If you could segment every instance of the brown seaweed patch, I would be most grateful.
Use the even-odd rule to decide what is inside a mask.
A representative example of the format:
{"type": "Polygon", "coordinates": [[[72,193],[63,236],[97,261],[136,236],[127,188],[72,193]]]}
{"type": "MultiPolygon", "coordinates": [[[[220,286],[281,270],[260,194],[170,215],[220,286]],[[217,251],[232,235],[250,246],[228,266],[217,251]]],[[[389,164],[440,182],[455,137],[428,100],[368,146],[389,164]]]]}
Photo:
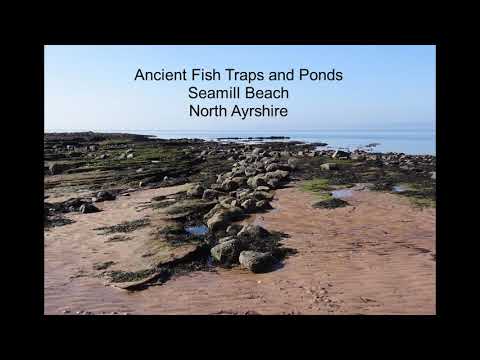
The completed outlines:
{"type": "Polygon", "coordinates": [[[120,242],[132,240],[130,239],[132,238],[124,235],[115,235],[109,238],[109,239],[105,241],[105,243],[116,242],[120,242]]]}
{"type": "Polygon", "coordinates": [[[93,265],[93,269],[96,270],[104,270],[111,266],[115,264],[115,262],[111,261],[106,261],[108,262],[97,263],[93,265]]]}
{"type": "Polygon", "coordinates": [[[331,209],[336,208],[348,206],[349,204],[348,202],[338,198],[337,198],[332,197],[325,200],[319,201],[313,204],[312,203],[312,207],[317,208],[331,209]]]}
{"type": "Polygon", "coordinates": [[[110,281],[114,283],[125,282],[138,281],[146,278],[153,275],[159,271],[155,268],[150,268],[152,269],[147,269],[134,272],[128,272],[116,270],[115,271],[111,271],[107,274],[110,278],[110,281]]]}
{"type": "Polygon", "coordinates": [[[96,228],[93,230],[100,230],[104,232],[99,234],[104,235],[114,233],[125,233],[132,232],[138,229],[146,226],[150,224],[150,220],[146,218],[143,219],[140,219],[127,222],[123,222],[119,224],[111,226],[105,227],[96,228]]]}

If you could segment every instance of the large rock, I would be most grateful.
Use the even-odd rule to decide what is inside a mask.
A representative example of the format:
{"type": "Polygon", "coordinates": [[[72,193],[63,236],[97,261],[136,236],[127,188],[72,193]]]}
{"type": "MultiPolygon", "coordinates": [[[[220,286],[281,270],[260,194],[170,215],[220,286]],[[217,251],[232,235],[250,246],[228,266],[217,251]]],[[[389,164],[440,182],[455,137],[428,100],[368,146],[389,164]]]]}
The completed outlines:
{"type": "Polygon", "coordinates": [[[266,167],[266,171],[268,172],[272,172],[280,169],[280,165],[277,163],[273,163],[271,164],[266,167]]]}
{"type": "Polygon", "coordinates": [[[84,203],[86,204],[81,205],[79,209],[79,212],[84,214],[87,213],[92,213],[101,211],[98,208],[92,204],[88,203],[84,203]]]}
{"type": "Polygon", "coordinates": [[[236,239],[232,236],[225,236],[227,237],[223,237],[218,240],[219,245],[220,244],[224,243],[228,241],[234,240],[236,239]]]}
{"type": "Polygon", "coordinates": [[[59,173],[61,173],[69,168],[66,164],[53,163],[49,165],[49,171],[51,175],[61,174],[59,173]]]}
{"type": "Polygon", "coordinates": [[[222,210],[223,210],[222,204],[218,203],[203,216],[205,217],[203,217],[205,221],[209,219],[218,212],[222,210]]]}
{"type": "Polygon", "coordinates": [[[203,195],[204,191],[204,190],[203,186],[199,185],[195,185],[187,191],[187,196],[192,197],[200,197],[203,195]]]}
{"type": "Polygon", "coordinates": [[[260,154],[263,150],[262,148],[255,148],[254,150],[253,148],[252,155],[256,155],[255,156],[260,154]]]}
{"type": "Polygon", "coordinates": [[[265,166],[267,166],[271,164],[276,163],[278,160],[274,158],[265,157],[260,160],[265,166]]]}
{"type": "Polygon", "coordinates": [[[271,234],[266,229],[258,225],[246,224],[248,225],[244,225],[242,229],[237,233],[237,238],[244,240],[255,240],[265,238],[269,236],[271,234]]]}
{"type": "Polygon", "coordinates": [[[236,200],[236,199],[230,196],[224,196],[220,198],[219,197],[219,201],[223,208],[228,208],[232,207],[232,202],[236,200]]]}
{"type": "Polygon", "coordinates": [[[257,175],[256,176],[250,177],[247,181],[247,185],[254,189],[260,186],[264,186],[267,185],[267,181],[264,175],[257,175]]]}
{"type": "Polygon", "coordinates": [[[256,207],[256,201],[253,199],[247,199],[241,203],[242,208],[243,208],[247,211],[251,211],[255,209],[256,207]]]}
{"type": "Polygon", "coordinates": [[[323,170],[334,170],[338,169],[338,164],[334,163],[325,163],[320,166],[320,168],[323,170]]]}
{"type": "Polygon", "coordinates": [[[351,154],[351,159],[353,160],[362,161],[366,159],[366,156],[364,154],[356,152],[355,152],[351,154]]]}
{"type": "Polygon", "coordinates": [[[267,181],[267,185],[273,189],[274,189],[278,188],[280,184],[280,180],[277,178],[272,178],[267,181]]]}
{"type": "Polygon", "coordinates": [[[285,179],[289,176],[289,172],[284,170],[278,170],[271,172],[267,172],[265,175],[265,179],[266,177],[267,181],[273,178],[275,178],[281,180],[285,179]]]}
{"type": "Polygon", "coordinates": [[[245,170],[247,169],[243,166],[239,166],[232,169],[232,173],[234,177],[239,177],[245,175],[245,170]]]}
{"type": "Polygon", "coordinates": [[[287,163],[290,167],[292,169],[296,169],[298,165],[299,161],[298,159],[294,158],[289,158],[287,162],[287,163]]]}
{"type": "Polygon", "coordinates": [[[244,176],[235,176],[237,177],[233,177],[232,180],[233,182],[237,183],[238,186],[236,187],[238,188],[246,185],[247,181],[247,178],[244,176]]]}
{"type": "Polygon", "coordinates": [[[227,179],[223,181],[221,185],[222,189],[223,190],[228,192],[231,191],[236,190],[239,186],[239,184],[231,179],[227,179]]]}
{"type": "Polygon", "coordinates": [[[242,243],[237,239],[231,239],[233,240],[228,240],[218,244],[211,249],[211,254],[214,259],[218,262],[225,264],[229,264],[237,262],[239,255],[243,249],[242,243]]]}
{"type": "Polygon", "coordinates": [[[210,231],[215,232],[220,231],[226,229],[230,222],[238,220],[243,216],[243,211],[237,207],[233,207],[229,209],[220,210],[216,213],[207,221],[207,225],[210,231]]]}
{"type": "Polygon", "coordinates": [[[266,272],[272,269],[273,265],[275,264],[276,260],[271,253],[265,253],[253,251],[241,251],[239,258],[239,263],[244,267],[255,273],[259,273],[266,272]]]}
{"type": "Polygon", "coordinates": [[[270,209],[271,207],[271,206],[268,201],[264,200],[261,200],[256,202],[256,207],[259,209],[270,209]]]}
{"type": "Polygon", "coordinates": [[[203,194],[202,199],[208,201],[210,201],[216,199],[219,195],[220,193],[216,190],[210,189],[206,189],[203,194]]]}
{"type": "Polygon", "coordinates": [[[350,158],[350,153],[344,151],[338,150],[336,150],[334,154],[333,153],[332,158],[343,158],[347,159],[350,158]]]}
{"type": "Polygon", "coordinates": [[[227,235],[232,236],[236,236],[238,233],[243,227],[242,225],[238,224],[232,224],[228,226],[226,230],[227,235]]]}
{"type": "Polygon", "coordinates": [[[116,199],[116,196],[112,193],[108,191],[100,191],[98,192],[97,192],[95,197],[92,198],[92,202],[96,202],[111,201],[116,199]]]}
{"type": "Polygon", "coordinates": [[[260,173],[264,172],[265,168],[265,165],[261,162],[256,162],[255,164],[254,162],[255,169],[260,173]]]}
{"type": "Polygon", "coordinates": [[[273,194],[269,193],[270,192],[261,191],[255,190],[252,195],[254,199],[258,201],[263,200],[269,200],[269,201],[273,199],[273,194]]]}
{"type": "Polygon", "coordinates": [[[268,192],[270,190],[269,186],[258,186],[256,189],[256,191],[264,191],[268,192]]]}
{"type": "Polygon", "coordinates": [[[249,167],[247,168],[245,168],[244,172],[247,177],[253,176],[257,174],[257,170],[255,168],[249,167]]]}

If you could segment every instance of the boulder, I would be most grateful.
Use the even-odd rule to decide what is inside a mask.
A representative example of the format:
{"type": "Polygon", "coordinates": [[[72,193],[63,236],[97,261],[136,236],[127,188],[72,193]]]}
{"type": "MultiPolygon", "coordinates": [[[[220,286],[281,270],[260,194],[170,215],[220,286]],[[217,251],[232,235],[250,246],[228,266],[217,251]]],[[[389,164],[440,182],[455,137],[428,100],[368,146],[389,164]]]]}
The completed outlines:
{"type": "Polygon", "coordinates": [[[256,155],[255,156],[260,154],[262,151],[262,149],[260,148],[255,148],[254,150],[253,148],[252,155],[256,155]]]}
{"type": "Polygon", "coordinates": [[[59,174],[68,169],[68,165],[65,164],[53,163],[49,165],[49,171],[51,175],[54,175],[59,174]]]}
{"type": "Polygon", "coordinates": [[[237,188],[241,187],[246,185],[247,181],[247,178],[244,176],[235,176],[237,177],[233,177],[232,180],[233,181],[238,184],[237,188]]]}
{"type": "Polygon", "coordinates": [[[265,166],[267,166],[271,164],[276,163],[278,160],[274,158],[271,158],[265,157],[260,160],[265,166]]]}
{"type": "Polygon", "coordinates": [[[228,226],[226,230],[227,235],[232,236],[236,236],[238,232],[242,229],[243,226],[239,224],[232,224],[228,226]]]}
{"type": "Polygon", "coordinates": [[[241,203],[241,207],[245,209],[246,211],[250,211],[255,209],[256,207],[256,201],[253,199],[248,199],[241,203]]]}
{"type": "Polygon", "coordinates": [[[244,171],[246,176],[249,177],[253,176],[257,174],[257,170],[255,168],[249,167],[244,169],[246,170],[244,171]]]}
{"type": "Polygon", "coordinates": [[[260,186],[264,186],[268,184],[267,183],[265,176],[261,175],[255,175],[257,176],[250,177],[247,181],[247,185],[254,189],[260,186]]]}
{"type": "Polygon", "coordinates": [[[269,236],[271,234],[266,229],[258,225],[257,225],[248,224],[243,226],[241,230],[237,233],[237,238],[244,240],[255,240],[264,238],[269,236]]]}
{"type": "Polygon", "coordinates": [[[239,186],[239,184],[231,179],[227,179],[223,181],[221,185],[222,190],[230,192],[228,191],[231,191],[236,190],[239,186]]]}
{"type": "Polygon", "coordinates": [[[240,208],[236,207],[232,207],[232,208],[220,210],[207,220],[207,225],[210,231],[215,232],[226,229],[230,222],[238,220],[243,216],[243,212],[240,208]]]}
{"type": "Polygon", "coordinates": [[[294,158],[289,158],[287,162],[287,163],[290,167],[292,169],[296,169],[298,165],[299,161],[298,159],[294,158]]]}
{"type": "Polygon", "coordinates": [[[205,217],[203,217],[205,221],[209,219],[219,211],[223,209],[222,205],[218,203],[203,216],[205,217]]]}
{"type": "Polygon", "coordinates": [[[323,170],[333,170],[338,169],[338,164],[334,163],[325,163],[320,166],[320,168],[323,170]]]}
{"type": "Polygon", "coordinates": [[[79,209],[79,212],[83,214],[88,213],[92,213],[101,211],[98,208],[92,204],[88,203],[84,203],[86,204],[81,205],[79,209]]]}
{"type": "Polygon", "coordinates": [[[264,200],[261,200],[256,202],[256,207],[259,209],[270,209],[271,207],[268,201],[264,200]]]}
{"type": "Polygon", "coordinates": [[[349,159],[350,157],[350,153],[344,151],[338,150],[336,150],[332,156],[332,158],[342,158],[349,159]]]}
{"type": "Polygon", "coordinates": [[[258,201],[263,200],[272,200],[274,195],[268,192],[262,191],[255,190],[252,195],[254,199],[258,201]]]}
{"type": "Polygon", "coordinates": [[[211,201],[217,198],[219,195],[220,194],[219,191],[211,189],[205,189],[203,193],[202,199],[207,201],[211,201]]]}
{"type": "Polygon", "coordinates": [[[219,201],[223,208],[228,208],[232,207],[232,202],[236,200],[236,199],[230,196],[223,196],[219,198],[219,201]]]}
{"type": "Polygon", "coordinates": [[[134,158],[134,154],[133,153],[129,153],[126,157],[127,159],[131,159],[134,158]]]}
{"type": "Polygon", "coordinates": [[[267,181],[267,185],[273,189],[279,188],[278,187],[280,184],[280,180],[276,178],[272,178],[267,181]]]}
{"type": "Polygon", "coordinates": [[[265,168],[265,165],[261,162],[257,162],[255,163],[254,164],[255,168],[260,174],[260,172],[264,172],[265,168]]]}
{"type": "Polygon", "coordinates": [[[201,197],[203,194],[205,190],[204,190],[203,186],[199,185],[195,185],[187,191],[187,196],[192,197],[201,197]]]}
{"type": "Polygon", "coordinates": [[[351,155],[351,159],[354,160],[358,161],[362,161],[366,159],[366,156],[364,154],[358,153],[352,153],[351,155]]]}
{"type": "Polygon", "coordinates": [[[110,192],[108,191],[100,191],[96,193],[95,197],[92,198],[92,202],[96,202],[111,201],[116,199],[116,196],[110,192]]]}
{"type": "Polygon", "coordinates": [[[280,167],[278,163],[273,163],[271,164],[266,167],[266,171],[268,172],[272,172],[280,169],[280,167]]]}
{"type": "Polygon", "coordinates": [[[232,173],[234,177],[239,177],[245,175],[245,170],[247,169],[243,166],[239,166],[239,167],[232,168],[232,173]]]}
{"type": "Polygon", "coordinates": [[[265,175],[267,181],[273,178],[279,179],[280,180],[285,179],[289,176],[289,172],[284,170],[278,170],[271,172],[267,172],[265,175]]]}
{"type": "Polygon", "coordinates": [[[228,240],[218,244],[211,249],[211,254],[214,259],[218,262],[224,264],[229,264],[234,263],[238,261],[239,255],[243,249],[242,243],[237,239],[231,239],[233,240],[228,240]]]}
{"type": "Polygon", "coordinates": [[[236,239],[232,236],[225,236],[227,237],[223,237],[218,240],[219,245],[220,244],[224,243],[228,241],[234,240],[236,239]]]}
{"type": "Polygon", "coordinates": [[[277,260],[273,257],[271,253],[265,253],[253,251],[242,251],[239,256],[239,263],[244,267],[248,269],[254,273],[260,273],[270,271],[277,260]]]}
{"type": "Polygon", "coordinates": [[[265,191],[267,192],[271,189],[267,186],[258,186],[256,189],[256,191],[265,191]]]}

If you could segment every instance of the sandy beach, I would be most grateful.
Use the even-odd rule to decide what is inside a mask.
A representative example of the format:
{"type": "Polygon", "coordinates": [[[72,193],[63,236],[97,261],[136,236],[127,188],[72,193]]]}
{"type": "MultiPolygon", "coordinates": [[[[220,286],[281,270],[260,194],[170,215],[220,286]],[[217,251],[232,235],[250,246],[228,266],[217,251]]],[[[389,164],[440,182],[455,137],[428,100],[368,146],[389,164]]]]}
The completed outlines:
{"type": "Polygon", "coordinates": [[[135,207],[155,196],[168,193],[168,188],[140,191],[111,203],[104,203],[103,212],[85,215],[73,215],[78,221],[73,224],[53,229],[45,234],[45,314],[61,314],[65,311],[72,312],[87,311],[97,314],[107,313],[152,314],[242,314],[247,313],[270,314],[435,314],[435,212],[431,209],[413,209],[409,201],[398,196],[367,191],[353,191],[349,199],[352,206],[333,210],[311,208],[314,197],[293,187],[276,191],[273,211],[248,219],[262,226],[288,233],[290,237],[285,240],[285,245],[296,249],[299,253],[288,258],[282,268],[266,274],[254,274],[242,269],[219,269],[214,272],[197,272],[175,278],[160,286],[154,286],[142,291],[130,293],[104,284],[102,279],[93,277],[96,273],[91,269],[95,263],[127,256],[142,237],[144,230],[133,232],[131,241],[106,243],[106,236],[98,235],[92,229],[102,226],[115,224],[127,219],[152,216],[153,210],[136,211],[135,207]]]}
{"type": "Polygon", "coordinates": [[[399,154],[342,153],[318,150],[313,145],[269,142],[257,146],[237,143],[193,142],[147,140],[143,137],[125,140],[121,134],[121,140],[93,145],[89,141],[83,151],[62,148],[47,152],[45,180],[44,285],[44,311],[46,315],[79,314],[95,315],[114,314],[134,315],[151,314],[250,314],[274,315],[436,314],[436,273],[434,184],[432,157],[409,157],[399,154]],[[273,261],[266,271],[257,271],[241,258],[249,252],[261,260],[273,261]],[[188,229],[204,229],[205,233],[190,233],[188,229]],[[73,150],[80,155],[71,156],[73,150]]]}

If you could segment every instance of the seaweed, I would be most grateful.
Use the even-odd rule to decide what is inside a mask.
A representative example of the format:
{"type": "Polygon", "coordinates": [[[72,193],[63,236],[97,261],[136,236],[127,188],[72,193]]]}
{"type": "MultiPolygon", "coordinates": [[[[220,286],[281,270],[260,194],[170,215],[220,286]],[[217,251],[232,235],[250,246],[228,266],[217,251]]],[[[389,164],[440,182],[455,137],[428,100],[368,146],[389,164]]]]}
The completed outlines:
{"type": "Polygon", "coordinates": [[[122,223],[111,226],[95,228],[94,230],[100,230],[104,232],[100,235],[103,235],[115,233],[127,233],[132,232],[138,229],[146,226],[150,224],[150,220],[146,218],[142,219],[140,219],[131,221],[123,222],[122,223]]]}

